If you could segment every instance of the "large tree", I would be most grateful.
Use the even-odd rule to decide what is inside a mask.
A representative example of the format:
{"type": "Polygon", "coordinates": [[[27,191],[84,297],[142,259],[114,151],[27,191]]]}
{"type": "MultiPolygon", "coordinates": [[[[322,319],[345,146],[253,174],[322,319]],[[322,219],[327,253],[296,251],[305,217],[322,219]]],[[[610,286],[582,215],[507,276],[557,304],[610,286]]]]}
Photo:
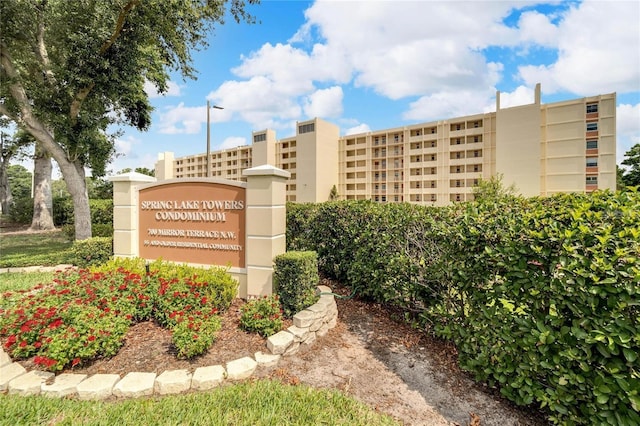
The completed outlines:
{"type": "Polygon", "coordinates": [[[0,113],[7,116],[32,135],[58,164],[73,200],[76,240],[91,237],[90,215],[84,167],[91,168],[93,176],[102,176],[114,152],[114,134],[107,133],[111,124],[127,124],[144,131],[149,128],[152,108],[144,89],[145,81],[149,81],[162,93],[166,91],[171,71],[179,72],[185,78],[195,78],[191,55],[192,50],[206,46],[206,37],[215,24],[223,24],[227,8],[236,21],[253,21],[244,8],[247,3],[258,3],[258,0],[13,0],[0,2],[0,113]]]}
{"type": "Polygon", "coordinates": [[[640,186],[640,143],[630,148],[630,150],[625,153],[625,158],[621,164],[629,167],[623,173],[622,180],[625,186],[640,186]]]}

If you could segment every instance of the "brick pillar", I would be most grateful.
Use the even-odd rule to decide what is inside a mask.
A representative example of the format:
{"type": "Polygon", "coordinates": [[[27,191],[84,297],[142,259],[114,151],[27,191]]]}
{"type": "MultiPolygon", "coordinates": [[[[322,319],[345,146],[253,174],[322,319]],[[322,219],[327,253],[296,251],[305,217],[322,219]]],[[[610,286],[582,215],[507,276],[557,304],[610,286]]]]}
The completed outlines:
{"type": "Polygon", "coordinates": [[[113,239],[114,253],[114,257],[137,257],[139,253],[138,228],[139,227],[138,206],[138,191],[137,187],[141,185],[155,182],[156,178],[134,172],[113,176],[107,179],[113,183],[113,201],[114,215],[113,219],[114,233],[113,239]]]}
{"type": "Polygon", "coordinates": [[[246,250],[247,292],[246,297],[250,298],[273,294],[273,261],[274,257],[286,251],[286,182],[290,176],[289,172],[268,165],[264,165],[244,170],[243,174],[247,179],[246,206],[246,250]]]}

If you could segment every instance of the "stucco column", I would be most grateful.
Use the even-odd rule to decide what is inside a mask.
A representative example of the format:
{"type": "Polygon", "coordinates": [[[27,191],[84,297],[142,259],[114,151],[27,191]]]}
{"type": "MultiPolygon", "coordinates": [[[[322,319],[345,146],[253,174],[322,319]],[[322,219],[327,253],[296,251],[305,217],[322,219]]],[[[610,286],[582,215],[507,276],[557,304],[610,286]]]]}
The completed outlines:
{"type": "Polygon", "coordinates": [[[153,183],[157,180],[153,177],[134,172],[113,176],[107,179],[113,183],[113,197],[114,211],[113,224],[114,228],[113,243],[115,257],[137,257],[139,253],[138,228],[139,227],[138,208],[138,191],[137,187],[143,184],[153,183]]]}
{"type": "Polygon", "coordinates": [[[273,288],[273,261],[274,257],[286,251],[286,182],[290,176],[289,172],[276,168],[270,165],[264,165],[244,170],[243,174],[247,179],[246,206],[246,241],[247,299],[272,294],[273,288]]]}

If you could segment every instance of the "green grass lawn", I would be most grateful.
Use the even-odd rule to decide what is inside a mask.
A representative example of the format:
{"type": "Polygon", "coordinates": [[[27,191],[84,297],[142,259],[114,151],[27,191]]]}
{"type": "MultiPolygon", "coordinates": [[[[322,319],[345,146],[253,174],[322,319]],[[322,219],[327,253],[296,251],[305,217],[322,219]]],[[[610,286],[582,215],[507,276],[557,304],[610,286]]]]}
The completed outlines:
{"type": "Polygon", "coordinates": [[[257,380],[222,387],[211,391],[164,397],[132,399],[114,402],[98,402],[42,397],[22,397],[11,395],[0,395],[0,425],[39,425],[44,424],[67,425],[232,425],[275,425],[399,425],[394,420],[335,390],[322,390],[302,385],[285,385],[277,381],[257,380]]]}
{"type": "Polygon", "coordinates": [[[48,265],[54,265],[65,263],[68,257],[67,250],[70,249],[73,243],[67,239],[61,231],[54,231],[54,232],[31,234],[15,234],[7,235],[5,234],[0,236],[0,268],[13,267],[48,265]]]}

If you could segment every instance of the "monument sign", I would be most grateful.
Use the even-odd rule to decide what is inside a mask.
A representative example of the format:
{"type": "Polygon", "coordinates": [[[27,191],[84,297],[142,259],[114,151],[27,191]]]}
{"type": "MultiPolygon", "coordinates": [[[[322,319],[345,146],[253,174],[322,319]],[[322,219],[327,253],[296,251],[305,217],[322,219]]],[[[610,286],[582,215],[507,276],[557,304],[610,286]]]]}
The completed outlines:
{"type": "Polygon", "coordinates": [[[245,223],[246,189],[239,185],[202,182],[182,182],[173,180],[165,184],[161,182],[153,186],[139,189],[139,256],[148,259],[160,258],[171,261],[238,267],[245,268],[245,223]]]}

